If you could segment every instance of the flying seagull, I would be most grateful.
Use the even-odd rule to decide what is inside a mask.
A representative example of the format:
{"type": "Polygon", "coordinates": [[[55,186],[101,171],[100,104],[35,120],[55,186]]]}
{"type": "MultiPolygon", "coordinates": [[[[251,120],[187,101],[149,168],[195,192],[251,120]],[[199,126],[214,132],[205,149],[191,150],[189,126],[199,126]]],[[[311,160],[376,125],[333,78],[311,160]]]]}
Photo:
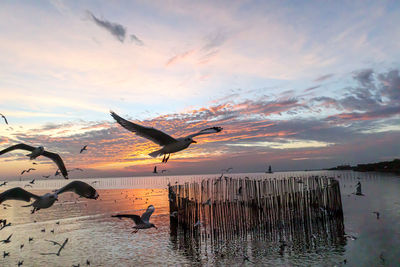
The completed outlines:
{"type": "Polygon", "coordinates": [[[100,196],[95,189],[91,186],[81,181],[74,181],[57,190],[53,193],[47,193],[41,196],[36,195],[25,190],[19,187],[14,188],[7,190],[0,194],[0,204],[5,201],[13,199],[23,201],[29,202],[32,198],[36,200],[31,204],[23,207],[33,206],[32,214],[33,213],[38,210],[48,208],[52,206],[54,202],[58,200],[58,195],[70,191],[74,192],[82,197],[92,199],[96,199],[100,196]]]}
{"type": "Polygon", "coordinates": [[[8,122],[6,118],[3,114],[0,113],[0,115],[4,120],[7,125],[8,125],[8,122]]]}
{"type": "Polygon", "coordinates": [[[23,170],[20,175],[23,175],[25,172],[28,173],[32,170],[37,170],[34,168],[30,168],[26,170],[23,170]]]}
{"type": "Polygon", "coordinates": [[[87,150],[87,145],[86,145],[80,149],[80,153],[81,153],[86,150],[87,150]]]}
{"type": "Polygon", "coordinates": [[[129,218],[133,220],[136,225],[132,228],[136,229],[131,233],[135,233],[140,229],[146,229],[151,228],[153,227],[157,229],[157,227],[153,224],[149,222],[150,217],[154,211],[155,209],[153,205],[149,205],[146,211],[146,212],[143,213],[142,216],[137,215],[125,214],[112,215],[112,217],[123,218],[129,218]]]}
{"type": "Polygon", "coordinates": [[[0,242],[5,243],[9,243],[12,241],[10,240],[13,234],[12,233],[9,237],[8,235],[8,238],[0,241],[0,242]]]}
{"type": "Polygon", "coordinates": [[[170,154],[186,149],[192,143],[198,143],[191,138],[200,135],[215,133],[222,131],[222,127],[213,127],[204,129],[196,133],[183,137],[176,139],[165,133],[161,131],[151,127],[142,126],[126,120],[122,118],[112,111],[110,111],[111,116],[123,127],[128,130],[134,132],[138,135],[142,137],[146,138],[163,147],[161,149],[148,154],[152,157],[156,157],[161,155],[165,155],[162,162],[167,162],[170,154]],[[166,154],[168,156],[166,159],[166,154]]]}
{"type": "Polygon", "coordinates": [[[0,151],[0,155],[4,154],[11,151],[16,150],[18,149],[31,151],[32,152],[28,154],[25,156],[29,156],[31,160],[36,158],[41,155],[42,155],[53,160],[61,171],[64,177],[64,178],[68,179],[68,174],[66,168],[62,159],[58,154],[47,151],[44,150],[43,146],[36,147],[30,146],[22,143],[10,147],[0,151]]]}
{"type": "Polygon", "coordinates": [[[66,238],[66,239],[62,245],[61,245],[58,243],[56,244],[60,245],[60,247],[57,253],[39,253],[42,255],[53,255],[60,256],[60,253],[61,251],[65,246],[68,241],[68,238],[66,238]]]}

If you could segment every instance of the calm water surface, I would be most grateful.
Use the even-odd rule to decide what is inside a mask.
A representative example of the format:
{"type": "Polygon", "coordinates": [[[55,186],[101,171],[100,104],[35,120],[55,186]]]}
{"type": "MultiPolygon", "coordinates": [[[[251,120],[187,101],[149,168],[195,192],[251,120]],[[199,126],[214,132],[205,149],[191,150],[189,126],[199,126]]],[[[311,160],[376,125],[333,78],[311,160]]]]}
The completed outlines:
{"type": "MultiPolygon", "coordinates": [[[[98,189],[101,197],[97,200],[90,200],[76,197],[73,193],[62,194],[56,204],[50,208],[30,215],[30,208],[20,208],[26,203],[13,201],[4,202],[12,207],[0,206],[0,218],[12,222],[12,226],[0,230],[0,239],[3,240],[13,233],[10,244],[0,244],[0,253],[10,252],[10,256],[4,258],[0,254],[0,266],[16,266],[18,261],[24,260],[24,266],[67,266],[78,265],[85,266],[88,259],[92,266],[172,265],[189,266],[210,265],[225,266],[223,265],[307,266],[400,266],[400,176],[385,174],[330,171],[332,172],[289,172],[269,174],[238,174],[239,177],[280,177],[314,175],[324,175],[336,177],[340,182],[344,215],[345,232],[357,238],[355,240],[345,239],[339,242],[333,241],[327,236],[316,236],[311,240],[295,237],[288,241],[288,246],[283,250],[279,249],[279,240],[268,238],[240,238],[233,240],[222,240],[211,242],[200,242],[186,238],[182,235],[171,235],[167,184],[216,177],[216,175],[188,176],[179,176],[171,177],[163,176],[132,178],[87,179],[82,181],[90,183],[97,181],[92,185],[98,189]],[[140,231],[131,235],[133,223],[129,219],[119,220],[110,216],[121,212],[136,214],[141,214],[152,203],[156,209],[150,220],[159,228],[140,231]],[[52,240],[62,243],[67,237],[69,240],[60,256],[52,255],[39,255],[43,253],[57,252],[58,247],[44,240],[52,240]],[[362,185],[362,190],[365,196],[354,196],[355,185],[359,180],[362,185]],[[380,219],[376,218],[374,211],[380,211],[380,219]],[[243,260],[246,254],[251,262],[243,260]],[[25,244],[21,250],[20,244],[25,244]],[[28,242],[29,237],[34,241],[28,242]]],[[[41,194],[62,186],[69,181],[61,180],[39,180],[30,191],[41,194]]],[[[4,190],[16,186],[22,186],[27,183],[15,181],[0,189],[4,190]]]]}

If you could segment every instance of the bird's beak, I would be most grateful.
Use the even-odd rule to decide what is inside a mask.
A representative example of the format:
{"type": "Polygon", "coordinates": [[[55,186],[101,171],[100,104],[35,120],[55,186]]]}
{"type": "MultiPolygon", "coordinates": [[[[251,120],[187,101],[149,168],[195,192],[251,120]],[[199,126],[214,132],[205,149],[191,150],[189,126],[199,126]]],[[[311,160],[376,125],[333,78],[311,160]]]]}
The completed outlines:
{"type": "Polygon", "coordinates": [[[191,143],[198,143],[194,140],[193,139],[191,143]]]}

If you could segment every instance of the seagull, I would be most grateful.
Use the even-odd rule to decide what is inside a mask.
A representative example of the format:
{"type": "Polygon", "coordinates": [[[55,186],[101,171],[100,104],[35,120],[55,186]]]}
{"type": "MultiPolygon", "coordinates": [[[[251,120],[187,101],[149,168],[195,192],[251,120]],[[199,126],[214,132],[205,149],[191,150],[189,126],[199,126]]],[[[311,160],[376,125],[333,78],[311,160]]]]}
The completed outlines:
{"type": "Polygon", "coordinates": [[[14,188],[7,190],[0,194],[0,204],[5,201],[11,199],[24,201],[29,202],[32,198],[36,200],[31,204],[23,207],[33,206],[32,213],[39,210],[51,207],[58,199],[58,195],[70,191],[74,192],[82,197],[92,199],[96,199],[100,196],[95,189],[91,186],[81,181],[74,181],[57,190],[53,193],[47,193],[41,196],[36,195],[29,192],[19,187],[14,188]]]}
{"type": "Polygon", "coordinates": [[[196,133],[183,137],[176,139],[165,133],[161,131],[151,127],[142,126],[126,120],[122,118],[112,111],[110,111],[111,115],[120,125],[126,129],[135,133],[140,136],[148,139],[163,147],[162,149],[153,152],[149,154],[152,157],[156,157],[161,155],[165,155],[162,162],[165,163],[168,161],[170,154],[186,149],[192,143],[198,143],[191,138],[195,137],[195,136],[220,132],[224,128],[218,127],[213,127],[204,129],[196,133]],[[165,156],[168,155],[168,157],[165,156]]]}
{"type": "Polygon", "coordinates": [[[154,224],[149,222],[150,217],[154,211],[155,209],[153,205],[149,205],[146,211],[146,212],[143,213],[142,216],[136,215],[124,214],[112,215],[112,217],[123,218],[129,218],[133,220],[136,225],[132,228],[136,229],[131,233],[135,233],[140,229],[146,229],[151,228],[153,227],[157,229],[157,228],[154,224]]]}
{"type": "Polygon", "coordinates": [[[56,242],[59,246],[60,245],[60,247],[57,253],[39,253],[42,255],[53,255],[53,254],[57,256],[60,256],[60,253],[61,251],[65,246],[68,241],[68,238],[66,238],[66,239],[62,245],[58,243],[56,242]]]}
{"type": "Polygon", "coordinates": [[[22,261],[18,261],[17,267],[18,266],[19,266],[23,265],[23,261],[24,263],[23,259],[22,261]]]}
{"type": "Polygon", "coordinates": [[[68,174],[63,161],[61,157],[58,154],[54,153],[44,150],[44,146],[35,147],[21,143],[16,145],[15,145],[0,151],[0,155],[4,154],[11,151],[19,149],[31,151],[32,152],[26,155],[26,156],[30,157],[31,160],[36,158],[41,155],[45,156],[45,157],[49,158],[56,163],[56,164],[61,171],[64,177],[64,178],[68,179],[68,174]]]}
{"type": "Polygon", "coordinates": [[[9,182],[4,181],[1,185],[0,183],[0,186],[4,186],[9,182]]]}
{"type": "Polygon", "coordinates": [[[0,113],[0,115],[4,120],[7,125],[8,125],[8,122],[6,118],[3,114],[0,113]]]}
{"type": "Polygon", "coordinates": [[[42,177],[47,179],[48,177],[49,179],[50,175],[43,175],[42,177]]]}
{"type": "Polygon", "coordinates": [[[372,212],[372,213],[376,214],[377,219],[379,220],[380,216],[380,213],[376,211],[372,212]]]}
{"type": "Polygon", "coordinates": [[[28,183],[33,184],[35,183],[35,179],[34,179],[28,183]]]}
{"type": "Polygon", "coordinates": [[[5,243],[9,243],[12,241],[10,240],[13,234],[12,233],[9,237],[8,235],[8,238],[0,241],[0,242],[5,243]]]}
{"type": "Polygon", "coordinates": [[[3,258],[5,258],[5,257],[10,255],[10,253],[8,252],[3,251],[3,258]]]}
{"type": "Polygon", "coordinates": [[[87,145],[86,145],[80,149],[80,153],[81,153],[86,150],[87,150],[87,145]]]}
{"type": "Polygon", "coordinates": [[[30,168],[26,170],[23,170],[20,175],[23,175],[25,172],[28,173],[32,170],[32,171],[37,169],[33,168],[30,168]]]}

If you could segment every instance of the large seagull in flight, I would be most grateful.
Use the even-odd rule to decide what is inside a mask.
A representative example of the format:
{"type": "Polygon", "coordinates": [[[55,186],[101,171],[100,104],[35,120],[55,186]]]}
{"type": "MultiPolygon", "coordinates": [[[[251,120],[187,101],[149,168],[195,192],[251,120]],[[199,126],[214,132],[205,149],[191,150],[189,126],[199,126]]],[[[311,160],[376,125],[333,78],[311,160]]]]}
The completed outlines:
{"type": "Polygon", "coordinates": [[[174,153],[186,149],[192,143],[198,143],[191,138],[195,137],[195,136],[220,132],[223,129],[220,127],[213,127],[205,129],[193,134],[189,135],[185,137],[177,138],[176,139],[165,133],[152,127],[148,127],[142,126],[126,120],[116,114],[112,111],[110,111],[111,115],[120,125],[126,129],[135,133],[140,136],[148,139],[163,147],[161,149],[148,154],[152,157],[156,157],[162,155],[164,155],[162,162],[167,162],[171,153],[174,153]]]}

